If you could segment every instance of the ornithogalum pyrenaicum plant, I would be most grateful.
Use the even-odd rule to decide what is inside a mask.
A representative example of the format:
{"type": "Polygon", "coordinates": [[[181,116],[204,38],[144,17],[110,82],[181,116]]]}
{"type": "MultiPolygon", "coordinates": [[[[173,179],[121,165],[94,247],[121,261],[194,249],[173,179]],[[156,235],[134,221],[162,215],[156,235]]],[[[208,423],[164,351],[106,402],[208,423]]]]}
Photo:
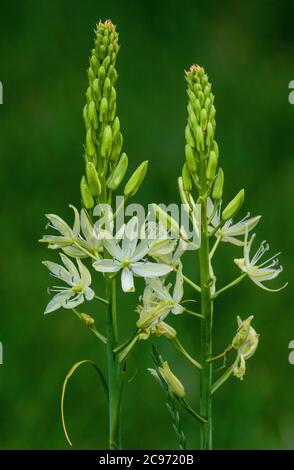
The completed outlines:
{"type": "Polygon", "coordinates": [[[128,158],[123,149],[123,138],[119,119],[117,115],[116,84],[117,79],[116,60],[119,47],[116,27],[108,20],[97,24],[95,31],[95,43],[90,55],[86,101],[83,113],[86,131],[84,150],[84,173],[80,181],[81,209],[72,206],[74,221],[72,226],[55,214],[47,214],[48,226],[56,232],[41,239],[51,250],[59,250],[61,264],[50,261],[43,262],[54,277],[65,285],[54,285],[48,293],[54,293],[45,310],[47,314],[62,308],[72,311],[96,338],[105,345],[106,371],[90,359],[84,359],[73,365],[67,374],[63,385],[61,399],[61,416],[66,439],[71,444],[64,417],[64,401],[66,388],[70,378],[81,365],[89,364],[96,369],[107,397],[109,421],[108,425],[109,449],[122,449],[122,431],[121,414],[125,374],[129,353],[142,342],[157,337],[162,337],[188,361],[192,370],[199,375],[200,395],[199,409],[195,410],[188,401],[187,394],[193,399],[193,390],[189,391],[179,378],[170,361],[163,359],[157,348],[152,344],[153,367],[147,369],[163,389],[172,427],[181,449],[186,449],[186,438],[181,425],[179,407],[189,413],[201,428],[201,449],[212,449],[212,401],[216,392],[231,376],[243,380],[249,360],[257,349],[259,337],[252,325],[254,315],[238,311],[236,326],[228,325],[228,341],[222,352],[213,352],[213,319],[215,299],[247,277],[260,288],[270,291],[283,289],[270,289],[265,283],[277,277],[281,271],[276,255],[262,259],[269,246],[263,241],[257,251],[252,253],[255,236],[253,232],[261,217],[246,215],[236,223],[235,218],[243,205],[245,193],[242,188],[230,202],[223,204],[224,172],[219,165],[219,148],[215,139],[216,111],[210,82],[203,68],[193,64],[186,73],[188,104],[188,117],[185,132],[185,160],[178,185],[181,202],[181,217],[177,217],[159,203],[151,202],[146,216],[141,206],[132,212],[126,203],[136,194],[144,180],[148,164],[145,160],[126,178],[128,158]],[[239,276],[227,285],[219,287],[213,270],[217,251],[223,243],[233,244],[240,252],[234,260],[239,276]],[[128,338],[121,338],[119,325],[126,314],[117,308],[117,287],[124,294],[136,291],[136,277],[145,279],[144,291],[138,296],[133,329],[128,338]],[[195,341],[200,343],[201,357],[197,360],[186,350],[175,329],[166,319],[176,316],[175,323],[183,315],[192,315],[195,321],[195,341]],[[96,326],[96,317],[85,312],[88,302],[96,302],[98,315],[106,309],[105,329],[101,333],[96,326]],[[195,258],[195,279],[200,279],[199,284],[184,274],[184,256],[195,258]],[[194,293],[193,298],[185,298],[185,286],[194,293]],[[201,307],[197,312],[190,308],[197,301],[201,307]]]}

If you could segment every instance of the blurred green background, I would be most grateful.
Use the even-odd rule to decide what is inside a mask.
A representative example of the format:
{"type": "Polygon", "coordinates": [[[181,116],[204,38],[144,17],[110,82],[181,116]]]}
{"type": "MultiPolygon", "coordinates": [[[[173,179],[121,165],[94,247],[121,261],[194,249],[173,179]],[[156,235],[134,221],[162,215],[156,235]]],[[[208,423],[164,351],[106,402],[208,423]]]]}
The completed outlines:
{"type": "MultiPolygon", "coordinates": [[[[51,281],[40,260],[56,260],[56,254],[36,242],[44,232],[44,213],[53,212],[72,220],[68,203],[79,204],[79,181],[83,170],[82,151],[84,140],[82,113],[85,97],[88,54],[93,42],[93,28],[97,20],[111,18],[119,27],[121,47],[118,63],[118,109],[132,170],[144,159],[151,160],[148,176],[136,200],[145,204],[153,201],[169,203],[178,200],[176,180],[182,166],[186,112],[184,69],[194,62],[205,66],[213,83],[217,110],[217,134],[225,176],[225,201],[229,200],[242,186],[246,188],[245,211],[263,215],[258,231],[258,241],[269,239],[272,253],[282,250],[281,261],[285,270],[275,285],[292,279],[294,107],[288,103],[288,84],[294,77],[293,57],[294,43],[294,3],[289,1],[258,1],[246,2],[154,1],[111,1],[89,0],[85,2],[24,0],[20,2],[1,2],[0,39],[0,77],[4,90],[4,104],[0,106],[1,206],[1,301],[0,336],[4,349],[4,365],[0,366],[0,445],[2,449],[67,449],[59,414],[61,387],[65,374],[74,362],[87,358],[95,360],[105,369],[104,350],[69,311],[58,311],[44,318],[43,311],[48,299],[46,289],[51,281]]],[[[215,313],[215,352],[221,352],[234,335],[236,315],[255,314],[255,326],[261,337],[257,353],[249,362],[244,382],[233,379],[218,392],[214,401],[214,442],[217,449],[294,449],[294,367],[288,364],[288,344],[294,337],[294,322],[291,286],[277,294],[267,293],[246,281],[217,301],[215,313]]],[[[137,376],[126,386],[124,408],[124,448],[169,449],[177,446],[159,387],[145,370],[152,365],[149,341],[139,345],[129,362],[128,377],[137,376]]],[[[101,387],[93,370],[85,368],[72,379],[66,402],[67,422],[75,448],[91,449],[107,447],[106,406],[101,387]]],[[[163,339],[156,344],[186,385],[191,403],[198,408],[198,375],[163,339]]],[[[199,347],[199,327],[197,320],[181,317],[174,320],[179,336],[193,354],[197,355],[199,347]]],[[[232,261],[241,251],[225,245],[218,256],[217,275],[222,285],[239,274],[232,261]]],[[[123,296],[119,302],[122,339],[133,330],[138,292],[123,296]]],[[[198,446],[199,427],[183,411],[182,420],[190,449],[198,446]]],[[[191,274],[198,257],[192,254],[187,259],[187,269],[191,274]]],[[[103,328],[104,312],[99,306],[97,323],[103,328]]],[[[187,289],[187,298],[193,294],[187,289]]]]}

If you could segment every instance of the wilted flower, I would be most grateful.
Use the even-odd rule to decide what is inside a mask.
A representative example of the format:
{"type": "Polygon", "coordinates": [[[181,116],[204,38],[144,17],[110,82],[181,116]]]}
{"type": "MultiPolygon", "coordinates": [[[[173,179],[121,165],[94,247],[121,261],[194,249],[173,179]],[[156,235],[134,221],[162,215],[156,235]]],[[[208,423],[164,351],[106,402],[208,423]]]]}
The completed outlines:
{"type": "MultiPolygon", "coordinates": [[[[238,222],[234,224],[232,218],[226,221],[224,225],[216,232],[215,236],[220,237],[221,241],[230,243],[237,246],[243,246],[244,242],[236,237],[244,236],[246,233],[246,231],[251,231],[258,223],[261,217],[261,216],[250,217],[249,212],[245,217],[238,222]]],[[[221,211],[222,201],[220,201],[214,215],[213,216],[214,206],[212,200],[208,197],[208,220],[210,220],[210,224],[208,228],[210,233],[220,224],[221,220],[221,211]]]]}
{"type": "MultiPolygon", "coordinates": [[[[162,367],[159,367],[158,370],[162,379],[164,380],[168,387],[169,391],[179,398],[184,398],[186,394],[185,389],[182,383],[181,382],[174,374],[171,370],[169,366],[167,361],[162,362],[162,367]]],[[[149,372],[157,379],[159,380],[159,377],[157,372],[155,369],[149,368],[149,372]]]]}
{"type": "Polygon", "coordinates": [[[59,235],[45,235],[38,241],[48,243],[48,247],[52,249],[56,249],[71,245],[77,239],[80,229],[80,225],[79,212],[74,206],[70,205],[74,212],[74,224],[72,229],[62,218],[57,215],[53,214],[46,214],[46,216],[49,221],[46,228],[49,227],[55,230],[61,234],[59,235]]]}
{"type": "Polygon", "coordinates": [[[280,288],[276,289],[271,289],[261,284],[265,281],[271,280],[276,278],[283,269],[282,266],[279,266],[279,261],[277,257],[280,253],[275,254],[267,260],[260,264],[257,264],[261,258],[269,249],[269,246],[264,240],[261,244],[259,248],[251,260],[250,259],[250,251],[252,243],[255,237],[255,234],[253,234],[248,243],[248,232],[246,232],[244,243],[244,258],[234,260],[235,264],[245,273],[246,273],[253,282],[260,287],[266,290],[271,291],[278,291],[284,288],[287,284],[287,283],[280,288]]]}
{"type": "Polygon", "coordinates": [[[233,374],[242,381],[246,371],[246,362],[255,352],[258,346],[259,336],[251,325],[251,323],[254,317],[253,314],[243,321],[239,316],[237,317],[238,329],[236,334],[232,342],[232,347],[238,351],[237,358],[233,367],[233,374]]]}

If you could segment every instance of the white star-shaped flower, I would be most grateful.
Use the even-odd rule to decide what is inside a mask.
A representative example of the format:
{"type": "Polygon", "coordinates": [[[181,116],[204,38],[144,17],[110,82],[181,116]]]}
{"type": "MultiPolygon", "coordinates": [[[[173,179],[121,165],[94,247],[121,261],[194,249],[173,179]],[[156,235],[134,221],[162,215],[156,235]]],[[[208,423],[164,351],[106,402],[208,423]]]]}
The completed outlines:
{"type": "Polygon", "coordinates": [[[114,239],[105,239],[104,246],[113,259],[108,259],[98,260],[93,263],[93,267],[98,271],[106,273],[115,273],[121,271],[121,284],[124,292],[130,292],[134,291],[134,275],[145,278],[152,278],[167,275],[173,268],[164,264],[149,262],[144,259],[148,253],[149,249],[149,240],[146,239],[139,242],[138,233],[138,217],[134,217],[124,226],[123,237],[120,247],[119,241],[114,239]]]}
{"type": "Polygon", "coordinates": [[[81,261],[80,259],[77,259],[78,270],[74,263],[65,255],[61,253],[60,256],[64,265],[64,266],[58,264],[50,261],[43,261],[43,263],[50,271],[53,276],[65,282],[70,287],[54,286],[49,292],[57,292],[48,304],[44,313],[46,314],[54,311],[62,307],[68,309],[72,309],[86,300],[92,300],[94,296],[94,291],[90,288],[91,282],[91,276],[88,270],[81,261]]]}

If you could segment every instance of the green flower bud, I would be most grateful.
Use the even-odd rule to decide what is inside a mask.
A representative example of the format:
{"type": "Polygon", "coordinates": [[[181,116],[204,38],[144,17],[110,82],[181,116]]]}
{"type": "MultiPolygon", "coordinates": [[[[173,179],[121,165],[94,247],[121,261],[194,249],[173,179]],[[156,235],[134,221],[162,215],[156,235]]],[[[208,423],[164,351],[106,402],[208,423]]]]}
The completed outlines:
{"type": "Polygon", "coordinates": [[[88,114],[88,105],[86,104],[83,109],[83,116],[85,124],[85,126],[87,129],[90,125],[88,114]]]}
{"type": "Polygon", "coordinates": [[[108,111],[108,102],[106,97],[103,97],[100,104],[99,113],[99,120],[101,123],[106,122],[108,111]]]}
{"type": "Polygon", "coordinates": [[[192,174],[196,173],[197,167],[196,163],[196,159],[192,148],[189,144],[186,144],[185,148],[185,152],[186,160],[190,173],[192,174]]]}
{"type": "Polygon", "coordinates": [[[99,50],[99,56],[101,60],[103,60],[106,54],[106,49],[104,45],[100,45],[99,50]]]}
{"type": "Polygon", "coordinates": [[[222,198],[224,181],[224,174],[222,169],[220,168],[219,167],[216,178],[214,182],[212,194],[212,198],[215,200],[219,200],[222,198]]]}
{"type": "Polygon", "coordinates": [[[196,131],[196,136],[195,134],[196,140],[196,147],[199,152],[204,150],[204,136],[202,128],[199,126],[197,126],[196,131]]]}
{"type": "Polygon", "coordinates": [[[93,196],[99,197],[101,193],[101,185],[97,171],[94,164],[91,162],[87,162],[86,167],[86,173],[88,185],[91,192],[93,196]]]}
{"type": "Polygon", "coordinates": [[[182,170],[182,177],[184,190],[189,192],[190,191],[192,190],[192,182],[188,167],[187,162],[184,163],[182,170]]]}
{"type": "Polygon", "coordinates": [[[111,156],[111,160],[115,161],[120,155],[122,149],[123,141],[123,137],[121,133],[119,132],[116,137],[113,143],[113,146],[111,156]]]}
{"type": "Polygon", "coordinates": [[[97,129],[99,126],[98,118],[96,108],[94,101],[92,101],[89,103],[88,110],[88,115],[90,122],[94,123],[93,124],[94,129],[97,129]]]}
{"type": "Polygon", "coordinates": [[[122,181],[124,177],[128,167],[128,158],[126,154],[127,153],[123,153],[120,158],[117,164],[112,172],[109,177],[107,183],[108,188],[113,191],[116,190],[122,181]]]}
{"type": "Polygon", "coordinates": [[[106,74],[106,73],[105,69],[103,65],[102,64],[99,68],[98,73],[98,78],[100,83],[104,82],[106,74]]]}
{"type": "Polygon", "coordinates": [[[218,163],[218,159],[215,152],[213,151],[211,151],[209,157],[207,166],[206,171],[206,176],[208,180],[213,180],[213,179],[215,176],[217,168],[218,163]]]}
{"type": "Polygon", "coordinates": [[[233,217],[239,211],[243,204],[244,200],[245,192],[243,188],[230,202],[225,208],[222,213],[222,219],[225,221],[233,217]]]}
{"type": "Polygon", "coordinates": [[[86,209],[92,209],[94,206],[94,200],[91,193],[87,183],[86,177],[84,175],[81,180],[80,186],[80,190],[83,204],[86,209]]]}
{"type": "Polygon", "coordinates": [[[114,87],[111,87],[109,99],[109,108],[112,109],[114,105],[115,103],[116,105],[116,91],[114,87]]]}
{"type": "Polygon", "coordinates": [[[126,185],[124,191],[124,195],[127,197],[134,196],[140,187],[145,177],[147,170],[149,161],[143,161],[141,164],[135,171],[131,176],[126,185]]]}
{"type": "Polygon", "coordinates": [[[88,155],[93,158],[94,157],[96,156],[96,151],[94,143],[93,144],[92,133],[91,129],[90,127],[87,131],[86,138],[86,150],[88,155]]]}
{"type": "Polygon", "coordinates": [[[104,80],[103,91],[103,96],[107,98],[108,98],[109,93],[111,88],[111,82],[109,78],[110,77],[106,77],[105,82],[104,80]]]}
{"type": "Polygon", "coordinates": [[[89,67],[87,71],[88,76],[88,80],[90,84],[91,83],[95,80],[95,74],[92,67],[89,67]]]}
{"type": "Polygon", "coordinates": [[[95,97],[97,101],[101,99],[101,92],[99,80],[97,77],[93,82],[92,87],[95,97]]]}
{"type": "Polygon", "coordinates": [[[212,146],[212,149],[215,153],[218,160],[219,157],[219,148],[217,143],[214,139],[212,146]]]}
{"type": "Polygon", "coordinates": [[[103,61],[102,65],[105,69],[107,71],[110,64],[111,59],[110,59],[109,55],[108,57],[107,55],[103,61]]]}
{"type": "Polygon", "coordinates": [[[165,361],[159,369],[160,374],[168,386],[170,392],[180,398],[184,398],[186,394],[185,389],[183,385],[178,378],[174,375],[169,366],[167,361],[165,361]]]}
{"type": "Polygon", "coordinates": [[[104,158],[109,158],[111,154],[112,148],[112,131],[110,126],[108,125],[107,125],[104,130],[102,138],[101,151],[101,156],[104,158]]]}
{"type": "Polygon", "coordinates": [[[189,206],[189,202],[187,198],[187,196],[184,189],[183,183],[183,179],[184,178],[180,177],[178,179],[178,185],[179,193],[182,203],[183,204],[187,204],[185,205],[189,206]]]}
{"type": "Polygon", "coordinates": [[[209,122],[207,123],[206,136],[206,144],[209,148],[213,141],[214,133],[213,124],[212,126],[211,122],[209,122]]]}
{"type": "MultiPolygon", "coordinates": [[[[194,135],[198,134],[197,133],[198,121],[195,113],[193,112],[195,111],[191,111],[189,114],[188,121],[192,130],[193,130],[194,135]]],[[[197,141],[197,136],[196,139],[197,141]]]]}
{"type": "Polygon", "coordinates": [[[94,318],[89,315],[85,313],[80,313],[80,317],[84,322],[86,325],[87,326],[93,326],[95,322],[94,318]]]}
{"type": "Polygon", "coordinates": [[[196,146],[194,137],[190,128],[188,124],[185,129],[185,135],[186,141],[193,149],[196,146]]]}
{"type": "Polygon", "coordinates": [[[200,118],[200,125],[203,130],[205,130],[207,126],[207,113],[206,109],[202,109],[201,111],[200,118]]]}
{"type": "Polygon", "coordinates": [[[115,141],[117,137],[120,130],[120,122],[118,117],[116,117],[113,122],[112,127],[112,131],[113,141],[115,144],[115,141]]]}
{"type": "Polygon", "coordinates": [[[89,86],[87,89],[86,93],[87,101],[88,103],[92,101],[93,100],[93,96],[91,87],[89,86]]]}

